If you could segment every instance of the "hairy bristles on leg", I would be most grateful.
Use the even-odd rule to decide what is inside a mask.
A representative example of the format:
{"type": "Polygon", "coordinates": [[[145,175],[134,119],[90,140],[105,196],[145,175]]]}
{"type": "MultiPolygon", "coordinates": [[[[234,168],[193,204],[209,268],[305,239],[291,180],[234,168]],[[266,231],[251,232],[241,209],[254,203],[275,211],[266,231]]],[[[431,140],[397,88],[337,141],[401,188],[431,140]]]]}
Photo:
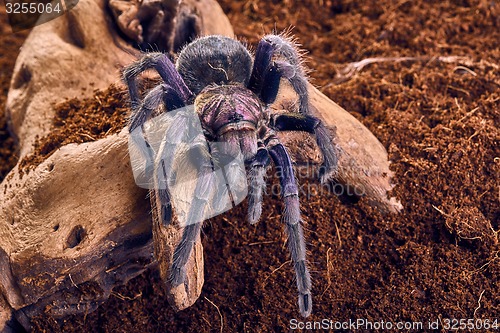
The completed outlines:
{"type": "Polygon", "coordinates": [[[215,185],[215,179],[213,171],[213,167],[211,163],[202,163],[199,170],[192,203],[189,209],[187,220],[184,227],[181,241],[176,248],[174,252],[171,270],[171,279],[174,286],[184,283],[186,274],[185,267],[190,256],[194,245],[200,235],[200,232],[204,218],[204,214],[207,204],[213,193],[215,185]]]}
{"type": "Polygon", "coordinates": [[[195,243],[199,237],[202,224],[201,222],[186,226],[183,230],[182,240],[175,249],[174,254],[171,270],[170,278],[173,285],[177,286],[185,282],[186,274],[186,269],[185,267],[190,256],[195,243]]]}
{"type": "Polygon", "coordinates": [[[139,91],[137,83],[137,77],[143,72],[156,66],[159,58],[163,56],[161,53],[151,52],[153,53],[146,53],[138,60],[124,69],[122,75],[123,80],[127,85],[129,89],[129,94],[133,103],[140,101],[139,91]]]}
{"type": "Polygon", "coordinates": [[[301,314],[305,317],[309,316],[312,310],[311,283],[310,273],[309,272],[306,263],[306,250],[300,213],[298,196],[294,195],[285,198],[285,210],[283,214],[283,220],[284,220],[288,237],[288,246],[294,265],[296,275],[298,292],[299,292],[299,307],[301,314]]]}
{"type": "Polygon", "coordinates": [[[248,174],[249,182],[248,205],[248,220],[250,224],[254,224],[258,222],[260,218],[262,211],[262,205],[263,193],[266,187],[266,183],[264,179],[266,171],[264,166],[251,166],[248,174]]]}
{"type": "Polygon", "coordinates": [[[257,223],[260,218],[262,211],[262,204],[263,194],[266,188],[265,176],[266,172],[266,168],[270,162],[268,151],[262,145],[253,159],[249,163],[248,180],[249,184],[248,201],[249,205],[248,212],[248,220],[251,225],[257,223]]]}
{"type": "Polygon", "coordinates": [[[300,107],[299,111],[304,114],[308,114],[309,101],[307,88],[308,80],[299,49],[295,44],[294,41],[281,35],[275,35],[271,34],[265,36],[262,40],[268,43],[272,46],[273,60],[280,60],[288,62],[295,70],[295,76],[287,78],[290,83],[297,94],[300,102],[300,107]]]}
{"type": "Polygon", "coordinates": [[[287,224],[294,225],[300,222],[301,217],[298,196],[296,194],[285,197],[284,200],[285,205],[283,213],[283,221],[287,224]]]}
{"type": "Polygon", "coordinates": [[[330,131],[323,123],[319,123],[319,124],[315,129],[315,133],[316,141],[322,153],[323,157],[323,162],[322,169],[320,175],[321,179],[321,183],[325,184],[329,181],[336,181],[338,174],[338,158],[339,154],[338,149],[339,149],[334,143],[330,131]]]}
{"type": "Polygon", "coordinates": [[[284,202],[283,219],[288,237],[288,246],[293,263],[297,280],[297,286],[299,294],[299,307],[302,315],[305,317],[309,316],[312,310],[311,283],[310,275],[306,263],[306,248],[304,239],[298,194],[298,189],[290,157],[283,145],[279,143],[269,148],[269,152],[277,168],[281,168],[279,173],[281,188],[281,194],[284,202]]]}
{"type": "Polygon", "coordinates": [[[291,47],[296,55],[297,62],[295,62],[296,65],[300,65],[305,74],[309,73],[309,69],[305,65],[306,59],[306,55],[308,54],[307,50],[303,49],[301,44],[298,39],[291,32],[294,27],[290,27],[290,28],[283,31],[279,33],[275,32],[271,34],[264,36],[263,39],[265,39],[269,36],[276,36],[283,40],[287,44],[291,47]]]}
{"type": "Polygon", "coordinates": [[[147,70],[151,69],[155,69],[161,77],[165,83],[172,87],[178,95],[185,103],[192,98],[192,93],[186,85],[172,62],[166,54],[155,52],[144,54],[139,60],[126,68],[123,72],[123,79],[129,88],[129,92],[132,102],[135,103],[140,99],[136,80],[138,75],[147,70]]]}
{"type": "Polygon", "coordinates": [[[160,85],[150,90],[142,102],[132,100],[132,113],[129,119],[129,131],[132,132],[136,128],[143,125],[151,115],[154,110],[155,110],[162,104],[164,96],[163,93],[167,86],[160,85]]]}
{"type": "Polygon", "coordinates": [[[166,225],[170,224],[172,217],[172,208],[170,200],[170,197],[167,189],[159,189],[158,192],[160,202],[161,206],[161,218],[164,225],[166,225]]]}

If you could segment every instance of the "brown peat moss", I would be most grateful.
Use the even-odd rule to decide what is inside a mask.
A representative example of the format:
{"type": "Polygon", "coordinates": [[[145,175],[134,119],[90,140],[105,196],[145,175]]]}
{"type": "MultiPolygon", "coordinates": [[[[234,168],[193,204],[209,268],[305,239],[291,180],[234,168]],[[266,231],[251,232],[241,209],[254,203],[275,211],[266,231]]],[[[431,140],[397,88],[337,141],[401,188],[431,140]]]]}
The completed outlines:
{"type": "Polygon", "coordinates": [[[50,133],[46,136],[36,140],[33,153],[26,156],[20,162],[20,170],[28,173],[30,169],[35,168],[59,148],[64,145],[71,143],[81,143],[95,141],[108,135],[120,132],[126,124],[129,108],[127,107],[125,91],[120,89],[117,86],[113,85],[104,91],[95,91],[93,97],[81,100],[76,98],[68,100],[60,104],[55,107],[55,116],[50,133]]]}

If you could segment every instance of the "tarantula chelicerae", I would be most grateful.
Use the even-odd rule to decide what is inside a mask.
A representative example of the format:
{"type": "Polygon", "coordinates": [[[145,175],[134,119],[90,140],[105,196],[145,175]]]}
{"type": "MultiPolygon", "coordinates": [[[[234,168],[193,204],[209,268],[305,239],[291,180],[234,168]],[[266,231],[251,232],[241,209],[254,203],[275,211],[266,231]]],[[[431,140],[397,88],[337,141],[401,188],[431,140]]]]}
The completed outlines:
{"type": "MultiPolygon", "coordinates": [[[[158,53],[146,53],[142,58],[125,69],[123,75],[125,81],[128,86],[132,104],[132,114],[129,124],[130,133],[144,124],[160,106],[167,112],[192,104],[200,120],[203,133],[208,141],[225,142],[226,150],[242,151],[248,175],[248,220],[252,224],[259,220],[262,209],[262,199],[266,184],[264,179],[267,167],[272,159],[278,171],[281,187],[281,195],[284,202],[283,219],[288,237],[288,245],[294,265],[299,295],[298,302],[302,316],[308,316],[312,310],[311,281],[306,261],[306,252],[299,203],[299,193],[291,159],[286,149],[276,135],[276,131],[304,131],[314,134],[324,159],[321,176],[324,183],[335,173],[337,161],[336,152],[328,131],[321,121],[309,114],[307,81],[297,49],[290,39],[281,35],[266,35],[259,43],[254,58],[241,42],[230,38],[219,36],[207,36],[195,40],[182,49],[174,66],[166,54],[158,53]],[[268,107],[276,100],[282,78],[288,80],[298,96],[299,112],[273,114],[268,107]],[[136,77],[147,69],[155,69],[164,81],[154,88],[142,99],[138,91],[136,77]]],[[[170,275],[174,286],[184,282],[186,265],[195,241],[199,236],[203,220],[200,210],[209,204],[209,194],[214,181],[210,177],[214,164],[204,163],[198,168],[198,179],[192,200],[197,202],[190,209],[180,242],[174,252],[170,275]]],[[[170,200],[168,189],[158,191],[162,208],[162,219],[168,224],[171,216],[170,200]]]]}

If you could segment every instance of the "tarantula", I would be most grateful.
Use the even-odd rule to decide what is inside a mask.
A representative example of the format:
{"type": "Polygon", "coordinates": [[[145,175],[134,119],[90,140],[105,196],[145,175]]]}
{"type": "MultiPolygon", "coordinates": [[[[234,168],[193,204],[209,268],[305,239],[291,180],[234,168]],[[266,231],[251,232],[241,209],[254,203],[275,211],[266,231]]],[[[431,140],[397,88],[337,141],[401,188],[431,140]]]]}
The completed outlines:
{"type": "MultiPolygon", "coordinates": [[[[283,219],[288,237],[288,246],[294,266],[299,297],[298,302],[301,314],[306,318],[312,310],[311,280],[306,261],[306,251],[299,204],[299,193],[291,159],[286,149],[276,135],[276,131],[303,131],[313,134],[323,155],[321,182],[329,181],[336,172],[337,155],[327,127],[318,119],[310,115],[306,75],[297,48],[292,40],[282,35],[270,34],[261,39],[253,57],[242,43],[232,38],[220,36],[207,36],[196,39],[182,49],[174,65],[167,55],[160,53],[147,53],[138,61],[125,68],[123,78],[128,87],[131,100],[132,112],[129,124],[130,133],[144,125],[159,107],[166,113],[194,103],[194,110],[199,117],[204,134],[208,142],[225,142],[225,151],[216,154],[235,154],[231,151],[242,151],[248,178],[248,220],[252,225],[259,220],[262,210],[262,200],[266,185],[264,178],[267,166],[273,161],[278,171],[281,188],[281,197],[284,202],[283,219]],[[298,112],[272,114],[269,107],[276,99],[282,79],[286,79],[298,95],[298,112]],[[142,99],[137,85],[137,75],[149,69],[155,69],[164,81],[149,91],[142,99]]],[[[194,193],[193,204],[182,232],[182,239],[175,249],[170,270],[170,277],[174,286],[184,282],[186,265],[195,241],[199,236],[203,220],[201,212],[210,202],[210,191],[214,181],[210,174],[214,167],[214,163],[201,163],[197,171],[199,176],[194,193]]],[[[161,204],[163,223],[170,223],[171,206],[168,188],[158,191],[161,204]]],[[[211,154],[215,156],[215,152],[205,151],[200,154],[211,154]]]]}

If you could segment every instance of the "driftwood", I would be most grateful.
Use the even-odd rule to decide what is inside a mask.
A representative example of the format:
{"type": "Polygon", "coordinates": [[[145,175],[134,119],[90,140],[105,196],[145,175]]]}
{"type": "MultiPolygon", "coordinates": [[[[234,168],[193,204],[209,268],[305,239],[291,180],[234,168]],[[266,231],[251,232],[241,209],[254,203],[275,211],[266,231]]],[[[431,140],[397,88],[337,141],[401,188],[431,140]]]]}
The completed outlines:
{"type": "MultiPolygon", "coordinates": [[[[172,252],[179,238],[179,230],[163,227],[157,220],[152,224],[146,191],[135,185],[127,153],[127,128],[120,133],[94,142],[64,146],[28,174],[22,175],[18,164],[0,185],[0,331],[11,329],[16,320],[29,330],[31,317],[43,311],[55,317],[62,317],[71,313],[91,311],[108,298],[113,287],[126,281],[158,262],[163,277],[167,276],[172,252]]],[[[35,28],[27,39],[16,64],[8,98],[8,112],[12,130],[19,139],[21,158],[32,152],[36,136],[42,137],[48,133],[54,115],[53,106],[68,97],[88,97],[95,88],[105,88],[119,80],[119,70],[135,58],[134,52],[113,29],[106,14],[105,5],[101,0],[81,0],[77,7],[66,15],[35,28]]],[[[377,206],[388,211],[398,211],[401,205],[386,195],[391,188],[391,173],[385,149],[366,128],[339,106],[311,87],[311,103],[313,111],[331,126],[340,155],[338,181],[348,186],[355,187],[377,206]]],[[[167,283],[170,305],[179,310],[191,305],[199,296],[203,282],[203,258],[201,242],[197,244],[188,266],[188,283],[173,290],[167,283]]],[[[192,8],[199,20],[200,34],[234,35],[227,19],[214,1],[183,1],[192,8]]],[[[311,157],[317,161],[319,156],[313,144],[305,152],[290,143],[296,161],[311,157]]],[[[297,97],[284,91],[276,109],[297,97]]],[[[283,139],[291,143],[298,138],[283,133],[283,139]]],[[[153,199],[153,216],[157,215],[153,199]]]]}
{"type": "MultiPolygon", "coordinates": [[[[309,88],[310,102],[310,109],[313,115],[321,119],[331,130],[331,135],[339,157],[337,174],[334,180],[332,191],[336,194],[354,198],[363,197],[384,213],[398,213],[403,207],[396,198],[388,196],[393,187],[393,172],[389,169],[389,165],[387,152],[383,146],[369,130],[345,110],[327,97],[310,84],[309,88]]],[[[289,149],[295,162],[299,165],[322,162],[319,150],[311,136],[306,134],[292,133],[279,133],[280,138],[289,149]]],[[[280,91],[280,96],[273,106],[278,112],[288,105],[296,104],[297,99],[291,87],[287,86],[280,91]]]]}

